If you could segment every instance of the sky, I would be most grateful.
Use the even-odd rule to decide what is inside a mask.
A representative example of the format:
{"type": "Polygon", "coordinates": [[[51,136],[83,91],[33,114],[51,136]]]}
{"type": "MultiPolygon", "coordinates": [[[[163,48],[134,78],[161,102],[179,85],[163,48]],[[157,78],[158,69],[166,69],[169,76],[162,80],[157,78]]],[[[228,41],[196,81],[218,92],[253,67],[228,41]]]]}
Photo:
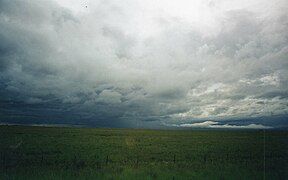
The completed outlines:
{"type": "Polygon", "coordinates": [[[0,0],[0,123],[21,124],[50,124],[81,125],[97,127],[168,128],[240,128],[255,129],[288,128],[288,4],[287,0],[166,0],[88,0],[84,1],[74,0],[0,0]]]}

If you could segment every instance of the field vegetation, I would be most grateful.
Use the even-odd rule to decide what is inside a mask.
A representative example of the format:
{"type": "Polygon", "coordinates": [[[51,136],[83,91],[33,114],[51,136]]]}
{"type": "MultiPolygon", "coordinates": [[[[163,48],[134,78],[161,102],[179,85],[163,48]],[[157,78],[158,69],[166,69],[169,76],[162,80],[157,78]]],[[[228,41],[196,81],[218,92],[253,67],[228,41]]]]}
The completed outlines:
{"type": "Polygon", "coordinates": [[[117,129],[79,128],[7,126],[0,126],[0,179],[172,179],[284,179],[288,177],[288,131],[230,131],[220,130],[216,131],[196,130],[175,131],[171,130],[149,130],[117,129]]]}

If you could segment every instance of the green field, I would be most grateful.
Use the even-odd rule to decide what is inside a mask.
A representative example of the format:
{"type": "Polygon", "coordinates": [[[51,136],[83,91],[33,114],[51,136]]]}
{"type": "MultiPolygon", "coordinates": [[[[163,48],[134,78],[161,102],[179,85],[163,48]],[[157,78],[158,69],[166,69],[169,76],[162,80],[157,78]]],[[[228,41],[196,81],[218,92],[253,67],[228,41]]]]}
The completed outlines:
{"type": "Polygon", "coordinates": [[[109,129],[75,128],[6,126],[0,126],[0,146],[1,158],[0,179],[172,179],[284,179],[288,177],[288,131],[283,131],[260,131],[188,131],[109,129]]]}

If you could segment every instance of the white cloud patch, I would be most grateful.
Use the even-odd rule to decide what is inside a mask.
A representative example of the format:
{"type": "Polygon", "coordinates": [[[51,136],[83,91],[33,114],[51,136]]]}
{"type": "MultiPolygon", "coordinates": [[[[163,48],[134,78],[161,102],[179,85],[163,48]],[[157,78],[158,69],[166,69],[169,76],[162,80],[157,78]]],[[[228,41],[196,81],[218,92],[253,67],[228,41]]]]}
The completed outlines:
{"type": "Polygon", "coordinates": [[[98,97],[96,101],[97,102],[108,103],[106,104],[113,103],[111,104],[117,103],[121,103],[121,94],[120,94],[117,92],[116,92],[109,90],[105,90],[101,92],[98,97]]]}
{"type": "Polygon", "coordinates": [[[216,124],[218,124],[218,122],[212,121],[207,121],[198,123],[184,124],[180,124],[179,127],[196,127],[203,128],[210,127],[216,124]]]}
{"type": "Polygon", "coordinates": [[[265,126],[261,124],[257,124],[241,125],[232,125],[226,124],[220,125],[219,122],[211,121],[204,121],[206,122],[195,123],[187,124],[173,125],[169,125],[172,126],[181,127],[198,128],[219,128],[236,129],[269,129],[273,127],[267,126],[265,126]]]}

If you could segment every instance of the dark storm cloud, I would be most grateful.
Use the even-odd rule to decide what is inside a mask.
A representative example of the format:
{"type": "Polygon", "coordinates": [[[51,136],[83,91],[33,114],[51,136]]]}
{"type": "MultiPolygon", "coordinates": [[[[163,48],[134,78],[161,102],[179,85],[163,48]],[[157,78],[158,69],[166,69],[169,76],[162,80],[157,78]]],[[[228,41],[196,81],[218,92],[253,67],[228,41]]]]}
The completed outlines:
{"type": "Polygon", "coordinates": [[[288,112],[287,96],[288,86],[288,63],[287,59],[288,49],[288,28],[287,15],[283,9],[287,8],[287,2],[279,0],[274,4],[268,1],[256,1],[251,4],[245,3],[240,4],[236,1],[224,1],[205,3],[196,0],[192,5],[183,0],[172,6],[159,0],[154,4],[130,1],[121,3],[113,0],[105,2],[100,1],[90,2],[88,8],[69,1],[40,1],[0,0],[0,83],[1,121],[29,123],[70,123],[106,126],[138,126],[157,127],[163,125],[187,124],[216,119],[221,126],[221,120],[234,119],[241,121],[247,117],[258,118],[272,115],[285,116],[288,112]],[[183,12],[175,11],[174,7],[183,8],[183,12]],[[191,11],[190,7],[202,17],[191,11]],[[158,9],[165,6],[165,10],[158,9]]]}

